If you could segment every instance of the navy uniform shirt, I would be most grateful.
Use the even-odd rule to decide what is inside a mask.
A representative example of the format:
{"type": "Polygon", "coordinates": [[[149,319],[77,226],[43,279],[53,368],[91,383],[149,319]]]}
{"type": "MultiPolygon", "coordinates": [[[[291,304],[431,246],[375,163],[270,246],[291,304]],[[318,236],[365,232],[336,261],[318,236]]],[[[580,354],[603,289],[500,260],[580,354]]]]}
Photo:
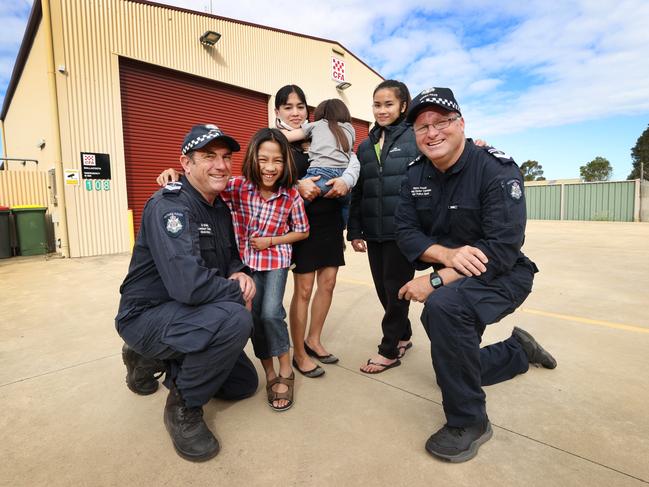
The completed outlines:
{"type": "Polygon", "coordinates": [[[464,150],[457,162],[444,173],[436,169],[423,154],[410,164],[403,182],[399,205],[396,212],[397,242],[402,252],[420,271],[431,265],[418,260],[422,253],[432,245],[437,244],[450,248],[456,248],[466,245],[478,247],[488,258],[487,271],[478,278],[488,281],[509,271],[519,259],[527,259],[520,250],[523,244],[526,221],[526,210],[522,175],[514,161],[496,149],[477,147],[471,139],[467,139],[464,150]]]}
{"type": "Polygon", "coordinates": [[[231,301],[244,304],[238,281],[227,278],[237,271],[249,272],[248,268],[241,262],[234,236],[229,209],[218,196],[211,206],[183,175],[179,183],[171,183],[154,194],[145,206],[128,273],[121,287],[120,316],[133,307],[141,309],[172,300],[189,305],[198,305],[214,301],[231,301]]]}

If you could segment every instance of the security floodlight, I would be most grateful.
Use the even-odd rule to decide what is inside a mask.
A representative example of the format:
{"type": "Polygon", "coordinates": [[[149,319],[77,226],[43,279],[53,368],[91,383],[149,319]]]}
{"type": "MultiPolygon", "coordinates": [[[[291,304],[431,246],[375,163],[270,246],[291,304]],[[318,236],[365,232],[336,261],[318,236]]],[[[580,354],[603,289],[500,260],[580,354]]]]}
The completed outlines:
{"type": "Polygon", "coordinates": [[[221,36],[221,34],[217,32],[211,31],[207,31],[200,37],[200,41],[203,45],[208,46],[213,46],[220,40],[221,36]]]}

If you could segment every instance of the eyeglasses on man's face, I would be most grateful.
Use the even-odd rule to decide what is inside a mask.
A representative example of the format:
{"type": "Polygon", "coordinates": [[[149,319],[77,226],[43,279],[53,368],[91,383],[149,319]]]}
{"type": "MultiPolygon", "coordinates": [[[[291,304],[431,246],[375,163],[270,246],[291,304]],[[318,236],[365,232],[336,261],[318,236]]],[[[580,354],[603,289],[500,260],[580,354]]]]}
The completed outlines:
{"type": "Polygon", "coordinates": [[[443,130],[447,128],[455,121],[460,119],[462,117],[459,115],[454,115],[456,116],[446,118],[438,121],[431,124],[426,124],[419,126],[413,126],[413,129],[416,135],[424,135],[428,133],[431,127],[438,131],[443,130]]]}

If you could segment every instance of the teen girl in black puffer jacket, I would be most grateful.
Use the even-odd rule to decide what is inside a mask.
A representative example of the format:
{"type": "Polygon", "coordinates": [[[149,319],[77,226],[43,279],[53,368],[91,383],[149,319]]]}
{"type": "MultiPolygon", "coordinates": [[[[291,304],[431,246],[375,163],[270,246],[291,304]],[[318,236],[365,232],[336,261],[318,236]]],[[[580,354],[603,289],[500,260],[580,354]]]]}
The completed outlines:
{"type": "Polygon", "coordinates": [[[414,276],[414,268],[401,253],[396,244],[394,217],[402,181],[407,165],[419,155],[413,131],[404,121],[410,99],[409,91],[403,83],[393,80],[386,80],[378,85],[373,94],[373,111],[376,122],[367,139],[359,146],[357,154],[361,164],[360,177],[352,192],[347,237],[355,251],[368,253],[370,267],[377,294],[385,311],[382,321],[383,338],[378,348],[378,354],[370,359],[361,367],[361,371],[368,373],[378,373],[401,364],[400,359],[411,346],[411,325],[408,317],[409,301],[397,299],[398,290],[414,276]]]}

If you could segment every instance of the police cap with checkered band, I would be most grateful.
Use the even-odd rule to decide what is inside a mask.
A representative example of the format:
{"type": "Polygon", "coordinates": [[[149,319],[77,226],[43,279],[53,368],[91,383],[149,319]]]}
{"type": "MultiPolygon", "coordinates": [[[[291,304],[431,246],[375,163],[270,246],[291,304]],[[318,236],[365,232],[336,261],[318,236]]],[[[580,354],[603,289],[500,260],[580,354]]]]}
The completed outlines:
{"type": "Polygon", "coordinates": [[[225,134],[214,124],[203,124],[193,126],[189,133],[185,137],[181,149],[181,154],[186,154],[192,151],[200,149],[204,147],[211,142],[215,140],[223,140],[234,153],[240,150],[240,145],[235,139],[225,134]]]}
{"type": "Polygon", "coordinates": [[[456,112],[461,116],[460,108],[451,89],[440,87],[434,87],[421,91],[413,100],[408,111],[406,119],[408,123],[412,124],[422,110],[428,106],[438,106],[449,111],[456,112]]]}

